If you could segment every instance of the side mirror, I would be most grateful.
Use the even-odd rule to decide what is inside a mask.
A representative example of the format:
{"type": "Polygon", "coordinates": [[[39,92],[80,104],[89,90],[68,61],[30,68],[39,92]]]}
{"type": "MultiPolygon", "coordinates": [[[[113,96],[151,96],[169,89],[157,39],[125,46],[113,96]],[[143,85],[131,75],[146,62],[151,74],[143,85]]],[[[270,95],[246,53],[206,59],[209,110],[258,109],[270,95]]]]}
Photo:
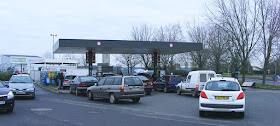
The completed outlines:
{"type": "Polygon", "coordinates": [[[9,85],[5,85],[5,87],[9,88],[9,85]]]}
{"type": "Polygon", "coordinates": [[[98,86],[98,83],[95,83],[94,86],[98,86]]]}
{"type": "Polygon", "coordinates": [[[246,89],[244,88],[241,89],[244,91],[246,91],[246,89]]]}

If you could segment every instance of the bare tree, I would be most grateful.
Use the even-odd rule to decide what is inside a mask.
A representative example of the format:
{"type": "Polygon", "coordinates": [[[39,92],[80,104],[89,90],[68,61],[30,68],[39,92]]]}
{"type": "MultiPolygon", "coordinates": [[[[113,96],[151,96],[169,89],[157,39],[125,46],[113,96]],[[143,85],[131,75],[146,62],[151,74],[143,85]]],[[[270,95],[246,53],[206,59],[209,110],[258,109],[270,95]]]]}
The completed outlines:
{"type": "Polygon", "coordinates": [[[132,73],[133,68],[140,63],[138,59],[138,56],[137,55],[129,54],[122,54],[116,57],[116,58],[121,64],[126,66],[128,69],[128,74],[131,75],[132,73]]]}
{"type": "MultiPolygon", "coordinates": [[[[132,28],[131,35],[132,39],[138,41],[152,41],[154,33],[154,28],[151,26],[146,25],[148,24],[143,24],[143,25],[136,27],[138,26],[133,26],[132,28]]],[[[150,69],[148,68],[152,66],[152,59],[151,54],[141,54],[139,55],[140,59],[139,60],[142,65],[144,65],[145,69],[150,69]]]]}
{"type": "Polygon", "coordinates": [[[256,4],[257,6],[256,0],[251,3],[251,0],[227,0],[229,1],[221,0],[216,0],[215,3],[215,9],[208,9],[209,13],[209,19],[215,24],[221,27],[228,34],[231,39],[227,45],[229,46],[233,46],[233,50],[236,50],[237,53],[242,65],[241,67],[242,77],[242,82],[246,81],[245,80],[245,73],[247,68],[247,64],[251,55],[253,55],[251,53],[255,46],[258,41],[259,37],[257,35],[256,37],[257,27],[257,19],[256,4]]]}
{"type": "Polygon", "coordinates": [[[263,80],[262,84],[265,85],[266,80],[266,76],[271,55],[271,54],[274,44],[275,37],[279,36],[280,32],[280,8],[279,4],[277,0],[269,0],[271,1],[263,0],[259,0],[257,6],[257,12],[258,10],[260,17],[259,15],[258,23],[260,26],[261,30],[260,34],[262,43],[259,45],[261,45],[261,49],[264,56],[264,66],[263,70],[264,70],[263,76],[263,80]]]}
{"type": "Polygon", "coordinates": [[[53,58],[53,54],[49,51],[45,51],[47,52],[44,52],[42,57],[47,58],[53,58]]]}
{"type": "Polygon", "coordinates": [[[203,43],[204,49],[202,50],[194,51],[190,52],[190,55],[192,59],[192,65],[196,67],[201,70],[204,69],[206,69],[206,65],[208,62],[209,55],[206,42],[207,44],[209,40],[209,34],[205,27],[200,26],[195,23],[194,24],[193,26],[186,26],[189,28],[188,35],[189,39],[193,42],[198,43],[203,43]]]}

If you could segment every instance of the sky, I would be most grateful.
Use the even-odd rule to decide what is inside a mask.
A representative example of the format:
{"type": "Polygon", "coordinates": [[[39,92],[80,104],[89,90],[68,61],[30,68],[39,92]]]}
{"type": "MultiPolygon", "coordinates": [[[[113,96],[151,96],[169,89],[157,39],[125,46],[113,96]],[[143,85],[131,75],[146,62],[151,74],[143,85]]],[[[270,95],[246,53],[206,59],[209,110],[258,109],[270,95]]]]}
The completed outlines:
{"type": "Polygon", "coordinates": [[[30,55],[41,56],[46,52],[52,51],[53,39],[49,34],[57,34],[56,41],[60,38],[69,39],[93,39],[124,40],[128,39],[132,26],[136,26],[144,24],[159,26],[174,23],[183,23],[188,20],[192,20],[195,18],[203,18],[204,16],[206,0],[0,0],[0,54],[30,55]]]}

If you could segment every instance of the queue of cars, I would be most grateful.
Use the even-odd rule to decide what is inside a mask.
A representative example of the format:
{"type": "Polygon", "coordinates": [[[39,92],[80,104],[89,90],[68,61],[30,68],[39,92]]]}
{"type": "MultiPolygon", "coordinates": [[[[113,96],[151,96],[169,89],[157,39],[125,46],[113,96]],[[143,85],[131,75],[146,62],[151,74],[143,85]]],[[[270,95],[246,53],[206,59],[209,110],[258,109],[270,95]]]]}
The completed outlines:
{"type": "MultiPolygon", "coordinates": [[[[237,79],[235,78],[218,77],[214,71],[193,71],[189,73],[185,80],[179,75],[164,75],[153,82],[148,78],[144,76],[112,76],[104,77],[98,81],[94,76],[78,76],[72,75],[67,78],[65,82],[69,83],[69,92],[77,95],[86,94],[89,100],[92,100],[96,98],[100,98],[109,99],[109,102],[113,104],[118,103],[119,99],[131,99],[133,103],[138,103],[145,94],[150,95],[153,90],[163,91],[166,93],[172,91],[177,92],[178,96],[182,93],[191,93],[193,97],[199,97],[199,115],[202,117],[206,116],[208,112],[236,112],[239,118],[243,118],[245,110],[245,98],[244,89],[242,89],[237,79]]],[[[14,96],[21,96],[35,98],[35,87],[31,78],[29,75],[19,74],[21,75],[14,75],[10,78],[9,85],[5,86],[0,83],[0,110],[5,110],[8,112],[12,112],[14,107],[14,96]]]]}

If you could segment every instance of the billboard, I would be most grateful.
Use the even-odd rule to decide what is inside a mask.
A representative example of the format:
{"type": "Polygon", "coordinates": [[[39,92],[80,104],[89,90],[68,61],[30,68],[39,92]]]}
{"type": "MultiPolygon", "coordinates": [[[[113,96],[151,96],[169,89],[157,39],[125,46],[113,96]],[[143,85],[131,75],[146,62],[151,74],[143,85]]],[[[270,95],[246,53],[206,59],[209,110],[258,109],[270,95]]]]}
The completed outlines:
{"type": "Polygon", "coordinates": [[[10,63],[16,63],[20,64],[27,63],[27,59],[22,57],[11,57],[10,59],[10,63]]]}

